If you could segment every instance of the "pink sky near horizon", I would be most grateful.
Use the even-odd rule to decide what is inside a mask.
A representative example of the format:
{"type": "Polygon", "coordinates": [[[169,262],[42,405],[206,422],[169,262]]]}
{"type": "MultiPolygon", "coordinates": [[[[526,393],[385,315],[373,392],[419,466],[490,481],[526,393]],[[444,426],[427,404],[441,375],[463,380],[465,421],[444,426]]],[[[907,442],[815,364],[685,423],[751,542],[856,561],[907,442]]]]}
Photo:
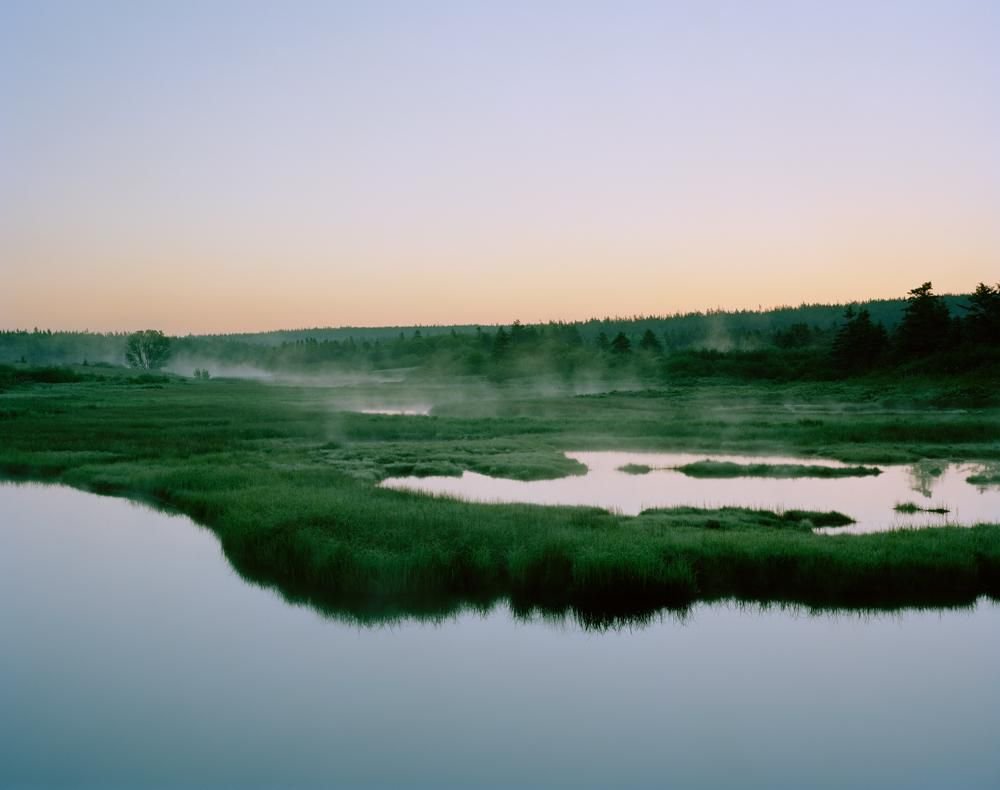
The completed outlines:
{"type": "Polygon", "coordinates": [[[544,3],[488,8],[449,3],[233,3],[136,6],[104,0],[86,4],[12,1],[0,16],[0,328],[129,329],[154,325],[171,333],[245,331],[310,326],[505,323],[898,297],[928,279],[939,292],[965,292],[1000,275],[1000,57],[991,32],[1000,29],[1000,8],[988,2],[793,3],[544,3]]]}

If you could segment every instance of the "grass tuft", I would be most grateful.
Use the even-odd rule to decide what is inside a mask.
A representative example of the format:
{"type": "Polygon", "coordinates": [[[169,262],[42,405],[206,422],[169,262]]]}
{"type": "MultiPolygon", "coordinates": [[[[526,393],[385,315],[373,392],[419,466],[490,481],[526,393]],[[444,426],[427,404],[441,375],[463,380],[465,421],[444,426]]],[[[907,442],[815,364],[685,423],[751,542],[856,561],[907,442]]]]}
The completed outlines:
{"type": "Polygon", "coordinates": [[[632,475],[644,475],[649,473],[652,471],[652,467],[647,465],[641,464],[629,463],[618,468],[618,471],[632,475]]]}
{"type": "Polygon", "coordinates": [[[912,502],[896,503],[893,509],[897,512],[907,514],[925,513],[942,514],[946,514],[951,511],[947,508],[942,506],[930,507],[924,507],[912,502]]]}

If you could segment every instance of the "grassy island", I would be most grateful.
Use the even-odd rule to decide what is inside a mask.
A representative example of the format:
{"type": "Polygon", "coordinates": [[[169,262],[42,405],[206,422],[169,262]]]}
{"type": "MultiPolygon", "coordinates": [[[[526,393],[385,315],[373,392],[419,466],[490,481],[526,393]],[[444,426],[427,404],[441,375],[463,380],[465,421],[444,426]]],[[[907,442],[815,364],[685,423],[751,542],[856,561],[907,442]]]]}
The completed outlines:
{"type": "Polygon", "coordinates": [[[759,477],[782,478],[832,478],[876,476],[882,473],[877,467],[865,466],[829,466],[806,464],[771,464],[767,463],[747,464],[706,460],[687,464],[674,468],[688,477],[705,478],[759,477]]]}

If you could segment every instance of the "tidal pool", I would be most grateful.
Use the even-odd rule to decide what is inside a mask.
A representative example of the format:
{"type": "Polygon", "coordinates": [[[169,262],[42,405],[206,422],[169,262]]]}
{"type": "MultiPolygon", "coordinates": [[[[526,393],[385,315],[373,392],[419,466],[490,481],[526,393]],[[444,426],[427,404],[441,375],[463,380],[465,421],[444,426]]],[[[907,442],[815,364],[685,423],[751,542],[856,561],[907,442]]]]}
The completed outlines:
{"type": "Polygon", "coordinates": [[[517,503],[594,506],[633,516],[647,509],[686,506],[713,508],[728,506],[750,507],[778,511],[786,510],[839,511],[856,520],[852,526],[817,530],[840,534],[952,525],[961,526],[1000,522],[1000,486],[974,486],[965,479],[981,468],[981,464],[952,464],[878,465],[883,474],[875,476],[827,478],[769,478],[765,477],[695,478],[673,468],[707,459],[742,464],[802,464],[833,467],[846,466],[835,461],[785,457],[702,454],[617,452],[570,452],[565,455],[587,466],[586,474],[544,481],[519,481],[466,472],[460,477],[409,477],[385,479],[381,486],[488,503],[517,503]],[[895,506],[911,502],[922,508],[946,509],[947,513],[897,512],[895,506]],[[629,474],[621,469],[630,464],[652,467],[647,474],[629,474]]]}
{"type": "Polygon", "coordinates": [[[185,518],[65,488],[6,484],[0,495],[0,786],[259,786],[553,787],[990,788],[1000,786],[1000,605],[984,600],[971,609],[875,615],[812,615],[800,609],[708,605],[634,629],[590,632],[569,621],[517,620],[502,606],[485,615],[470,612],[436,623],[405,621],[379,627],[357,627],[284,602],[275,592],[245,583],[229,567],[214,536],[185,518]]]}

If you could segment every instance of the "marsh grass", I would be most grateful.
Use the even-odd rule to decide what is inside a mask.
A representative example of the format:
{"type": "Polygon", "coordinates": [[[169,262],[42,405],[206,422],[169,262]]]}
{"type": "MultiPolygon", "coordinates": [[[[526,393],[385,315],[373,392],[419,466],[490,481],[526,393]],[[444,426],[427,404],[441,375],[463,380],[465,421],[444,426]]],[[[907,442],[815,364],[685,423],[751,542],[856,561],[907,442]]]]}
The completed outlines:
{"type": "Polygon", "coordinates": [[[852,518],[836,511],[821,511],[787,510],[778,512],[755,508],[739,507],[726,507],[710,509],[681,506],[670,508],[656,508],[642,511],[641,516],[654,516],[668,519],[675,526],[695,527],[701,525],[711,529],[757,530],[794,529],[807,532],[819,527],[835,527],[846,526],[856,523],[852,518]]]}
{"type": "Polygon", "coordinates": [[[1000,423],[995,413],[896,412],[859,392],[841,390],[842,402],[808,389],[696,387],[595,397],[505,398],[462,405],[461,414],[418,417],[355,414],[335,411],[328,390],[222,380],[195,383],[171,378],[150,388],[110,378],[60,383],[23,382],[0,395],[0,471],[13,476],[62,482],[78,488],[161,503],[191,516],[217,533],[230,563],[248,580],[275,587],[287,598],[353,617],[437,616],[467,605],[484,607],[506,598],[516,611],[572,612],[597,620],[645,616],[661,607],[683,607],[697,600],[794,601],[816,606],[888,607],[969,603],[981,594],[1000,595],[1000,527],[910,530],[862,536],[815,535],[811,528],[833,523],[837,515],[801,512],[771,513],[734,508],[653,510],[631,519],[593,508],[473,504],[374,487],[375,482],[396,473],[454,473],[470,468],[523,480],[582,471],[562,454],[565,449],[674,449],[811,454],[840,458],[999,457],[1000,423]]]}
{"type": "Polygon", "coordinates": [[[924,507],[912,502],[896,503],[893,509],[897,512],[907,514],[925,513],[940,514],[947,514],[951,511],[948,507],[938,506],[924,507]]]}
{"type": "Polygon", "coordinates": [[[707,460],[699,461],[671,468],[689,477],[705,478],[765,477],[772,478],[835,478],[873,476],[881,475],[881,470],[875,467],[863,466],[848,466],[840,467],[798,464],[742,464],[730,462],[707,460]]]}

